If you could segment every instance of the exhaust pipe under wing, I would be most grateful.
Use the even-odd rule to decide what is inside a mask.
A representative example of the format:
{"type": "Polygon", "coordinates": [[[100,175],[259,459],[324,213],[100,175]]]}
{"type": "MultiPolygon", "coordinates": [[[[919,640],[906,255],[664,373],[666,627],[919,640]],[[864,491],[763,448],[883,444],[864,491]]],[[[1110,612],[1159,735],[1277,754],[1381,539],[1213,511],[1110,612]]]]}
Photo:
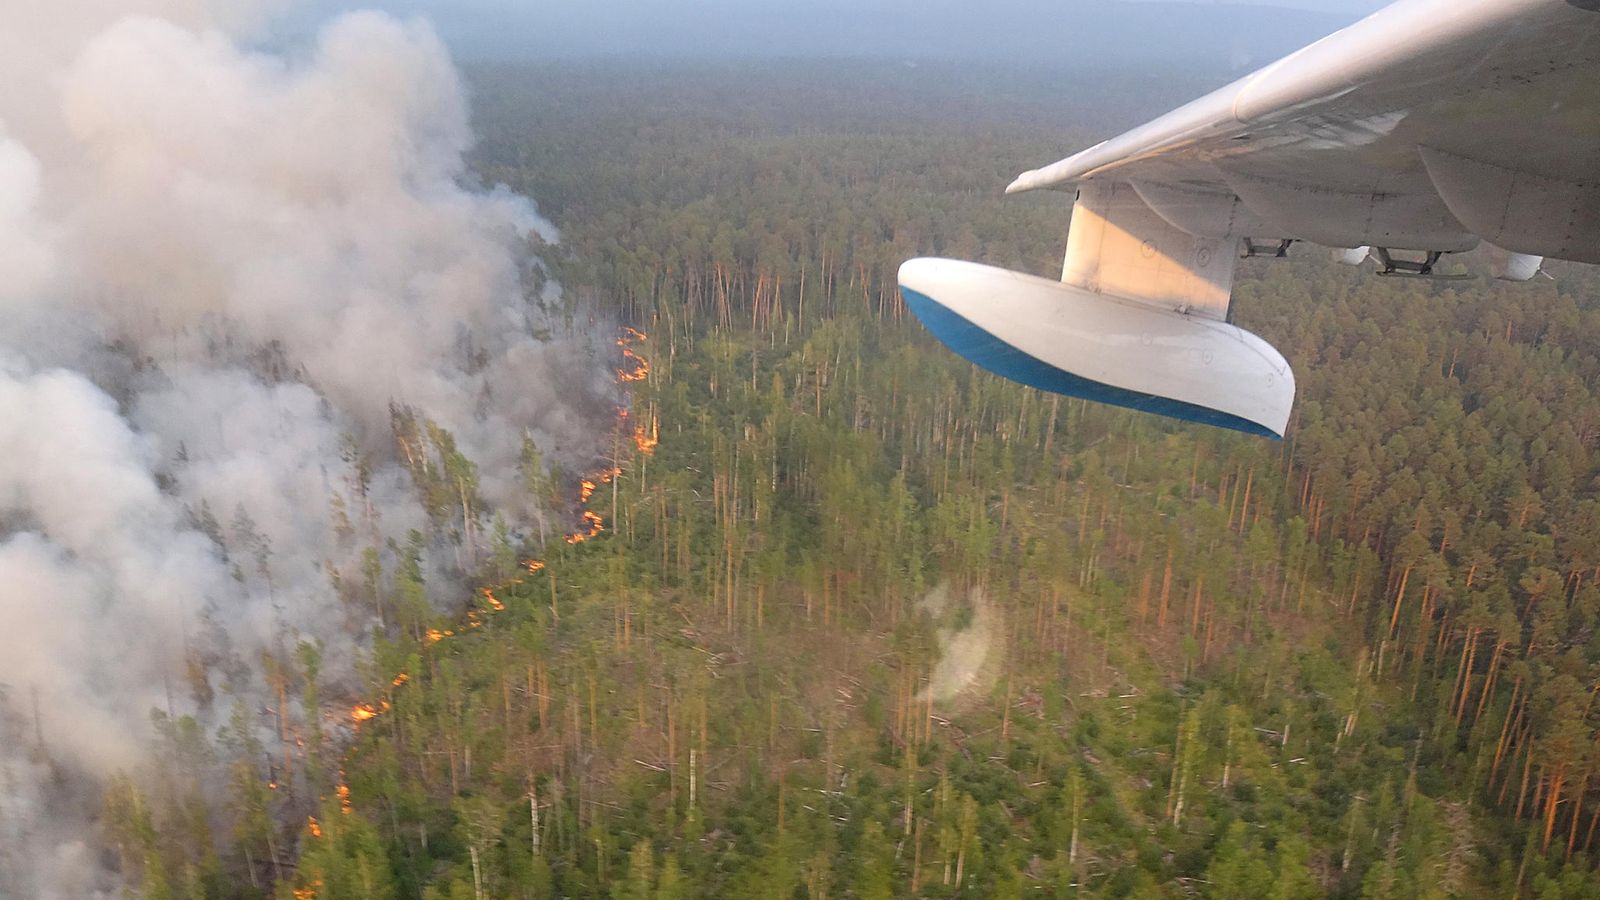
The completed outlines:
{"type": "Polygon", "coordinates": [[[1261,338],[1225,322],[1178,312],[996,267],[942,258],[916,258],[901,265],[898,282],[908,307],[936,337],[961,356],[991,372],[1038,389],[1275,438],[1282,438],[1294,400],[1295,379],[1285,358],[1261,338]]]}

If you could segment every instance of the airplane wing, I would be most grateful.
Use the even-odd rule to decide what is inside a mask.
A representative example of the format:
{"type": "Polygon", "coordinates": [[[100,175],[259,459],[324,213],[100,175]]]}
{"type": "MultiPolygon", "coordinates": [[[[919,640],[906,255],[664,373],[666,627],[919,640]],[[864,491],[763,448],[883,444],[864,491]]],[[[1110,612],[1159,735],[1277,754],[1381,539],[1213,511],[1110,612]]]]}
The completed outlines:
{"type": "MultiPolygon", "coordinates": [[[[1062,282],[1029,314],[1050,317],[1064,308],[1119,301],[1182,316],[1191,332],[1223,326],[1260,341],[1228,322],[1234,260],[1243,255],[1284,255],[1299,241],[1345,250],[1344,261],[1360,263],[1371,249],[1383,274],[1431,276],[1440,257],[1486,243],[1499,250],[1499,274],[1519,281],[1533,276],[1544,256],[1600,264],[1600,0],[1402,0],[1339,32],[1130,132],[1018,177],[1007,193],[1044,188],[1077,189],[1062,282]]],[[[1118,404],[1159,411],[1162,402],[1175,400],[1207,411],[1204,416],[1168,413],[1281,437],[1294,395],[1288,367],[1233,365],[1225,375],[1212,364],[1179,365],[1175,380],[1150,376],[1152,358],[1183,362],[1196,355],[1178,342],[1086,366],[1081,346],[1040,362],[1104,387],[1130,390],[1144,400],[1118,404]],[[1277,389],[1263,394],[1258,385],[1270,375],[1277,389]]],[[[912,260],[900,279],[913,311],[934,302],[980,330],[999,285],[943,284],[950,270],[912,260]]],[[[1079,339],[1099,346],[1119,340],[1102,328],[1079,339]]]]}

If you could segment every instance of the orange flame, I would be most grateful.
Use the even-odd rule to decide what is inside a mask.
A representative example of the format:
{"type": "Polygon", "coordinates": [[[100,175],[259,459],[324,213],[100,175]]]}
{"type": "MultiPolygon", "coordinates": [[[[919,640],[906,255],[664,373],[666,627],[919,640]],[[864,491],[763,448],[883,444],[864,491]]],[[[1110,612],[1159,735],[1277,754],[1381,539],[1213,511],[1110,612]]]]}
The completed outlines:
{"type": "Polygon", "coordinates": [[[646,456],[652,455],[659,442],[659,423],[657,417],[652,414],[649,429],[647,434],[642,424],[636,425],[633,432],[633,441],[638,450],[646,456]]]}
{"type": "Polygon", "coordinates": [[[650,367],[648,361],[630,349],[624,347],[622,354],[625,360],[632,364],[632,369],[617,369],[617,379],[623,383],[629,383],[642,381],[648,378],[650,373],[650,367]]]}
{"type": "Polygon", "coordinates": [[[322,883],[320,879],[312,882],[310,886],[303,888],[296,888],[292,890],[292,897],[296,900],[317,900],[322,883]]]}
{"type": "Polygon", "coordinates": [[[619,382],[624,383],[638,382],[647,379],[650,373],[649,362],[631,349],[632,345],[647,340],[648,336],[644,333],[635,329],[625,327],[622,336],[617,339],[615,343],[620,348],[625,361],[631,364],[631,368],[617,369],[616,374],[619,382]]]}
{"type": "Polygon", "coordinates": [[[351,813],[350,787],[341,780],[336,789],[336,793],[339,799],[342,813],[347,814],[351,813]]]}
{"type": "MultiPolygon", "coordinates": [[[[579,503],[587,503],[600,485],[609,483],[621,474],[621,467],[613,466],[599,471],[580,481],[579,503]]],[[[583,529],[567,535],[563,539],[570,544],[577,544],[596,536],[604,530],[603,517],[589,510],[584,510],[582,514],[583,529]]]]}
{"type": "Polygon", "coordinates": [[[308,816],[307,820],[309,833],[314,838],[320,838],[324,835],[322,829],[315,817],[308,816]]]}
{"type": "MultiPolygon", "coordinates": [[[[647,379],[650,373],[649,361],[633,350],[631,346],[648,339],[648,334],[627,326],[615,342],[632,368],[616,370],[619,383],[637,382],[647,379]]],[[[578,501],[580,505],[587,504],[601,485],[609,483],[622,474],[621,468],[614,465],[590,475],[580,480],[578,501]]],[[[597,536],[604,531],[604,519],[592,510],[584,510],[581,515],[583,528],[563,537],[567,544],[578,544],[597,536]]],[[[659,422],[652,413],[648,433],[642,423],[634,426],[631,437],[636,447],[645,455],[650,455],[659,443],[659,422]]],[[[628,408],[618,408],[618,432],[626,431],[630,416],[628,408]]],[[[530,560],[526,565],[531,573],[543,569],[543,564],[530,560]]]]}
{"type": "Polygon", "coordinates": [[[581,516],[586,526],[585,530],[573,533],[564,537],[565,541],[570,544],[580,543],[598,535],[604,530],[603,518],[592,511],[585,510],[581,516]]]}
{"type": "MultiPolygon", "coordinates": [[[[616,343],[631,368],[617,370],[617,379],[622,383],[643,381],[650,375],[650,362],[631,349],[634,344],[648,340],[648,334],[632,328],[625,328],[616,343]]],[[[621,468],[614,465],[583,478],[579,486],[579,505],[587,504],[601,485],[608,484],[622,474],[621,468]]],[[[586,508],[581,514],[582,529],[563,536],[566,543],[575,545],[601,534],[605,529],[604,517],[586,508]]],[[[659,420],[652,412],[648,429],[640,422],[631,429],[632,440],[642,454],[649,456],[659,443],[659,420]]],[[[390,702],[382,699],[377,706],[361,703],[352,707],[351,716],[356,726],[389,710],[390,702]]],[[[520,578],[512,578],[498,584],[479,589],[488,607],[497,612],[507,608],[494,592],[523,582],[520,578]]],[[[455,630],[430,628],[424,634],[425,644],[430,646],[456,634],[455,630]]],[[[469,609],[466,614],[467,628],[482,627],[483,618],[478,609],[469,609]]],[[[521,563],[531,575],[547,568],[544,561],[528,558],[521,563]]],[[[619,435],[628,430],[629,412],[626,407],[617,409],[619,435]]],[[[349,813],[349,787],[341,783],[338,787],[343,812],[349,813]]],[[[398,687],[409,682],[409,674],[402,672],[392,678],[391,686],[398,687]]],[[[275,790],[278,786],[274,783],[268,786],[275,790]]]]}

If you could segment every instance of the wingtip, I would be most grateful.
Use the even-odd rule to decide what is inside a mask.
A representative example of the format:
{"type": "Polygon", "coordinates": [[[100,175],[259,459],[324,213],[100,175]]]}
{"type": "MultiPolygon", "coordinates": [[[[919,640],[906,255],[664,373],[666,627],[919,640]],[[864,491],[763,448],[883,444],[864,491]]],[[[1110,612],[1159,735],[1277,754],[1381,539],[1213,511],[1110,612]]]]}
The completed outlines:
{"type": "Polygon", "coordinates": [[[1031,189],[1033,179],[1036,173],[1031,170],[1020,175],[1011,183],[1006,188],[1004,193],[1008,195],[1023,192],[1031,189]]]}

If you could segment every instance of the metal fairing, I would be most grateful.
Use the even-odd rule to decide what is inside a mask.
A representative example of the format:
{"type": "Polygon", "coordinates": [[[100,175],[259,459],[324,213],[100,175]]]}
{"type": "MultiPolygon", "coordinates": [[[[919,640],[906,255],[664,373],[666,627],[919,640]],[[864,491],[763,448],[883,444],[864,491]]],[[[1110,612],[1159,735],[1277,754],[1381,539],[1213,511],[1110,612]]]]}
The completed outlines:
{"type": "Polygon", "coordinates": [[[1061,281],[1081,289],[1218,319],[1227,318],[1239,239],[1196,236],[1172,225],[1152,210],[1129,184],[1110,181],[1094,181],[1083,184],[1072,215],[1061,281]]]}
{"type": "Polygon", "coordinates": [[[1276,227],[1246,207],[1240,199],[1232,193],[1193,185],[1133,180],[1131,184],[1141,200],[1170,225],[1191,235],[1218,240],[1232,238],[1266,238],[1276,233],[1276,227]]]}
{"type": "Polygon", "coordinates": [[[1424,147],[1419,152],[1438,192],[1457,218],[1482,237],[1503,249],[1600,264],[1600,180],[1565,181],[1502,167],[1424,147]]]}
{"type": "Polygon", "coordinates": [[[1247,206],[1278,227],[1283,234],[1331,247],[1342,248],[1373,245],[1389,248],[1420,248],[1462,253],[1474,248],[1480,241],[1455,218],[1442,200],[1431,192],[1394,193],[1378,192],[1350,192],[1230,174],[1227,182],[1247,206]]]}

